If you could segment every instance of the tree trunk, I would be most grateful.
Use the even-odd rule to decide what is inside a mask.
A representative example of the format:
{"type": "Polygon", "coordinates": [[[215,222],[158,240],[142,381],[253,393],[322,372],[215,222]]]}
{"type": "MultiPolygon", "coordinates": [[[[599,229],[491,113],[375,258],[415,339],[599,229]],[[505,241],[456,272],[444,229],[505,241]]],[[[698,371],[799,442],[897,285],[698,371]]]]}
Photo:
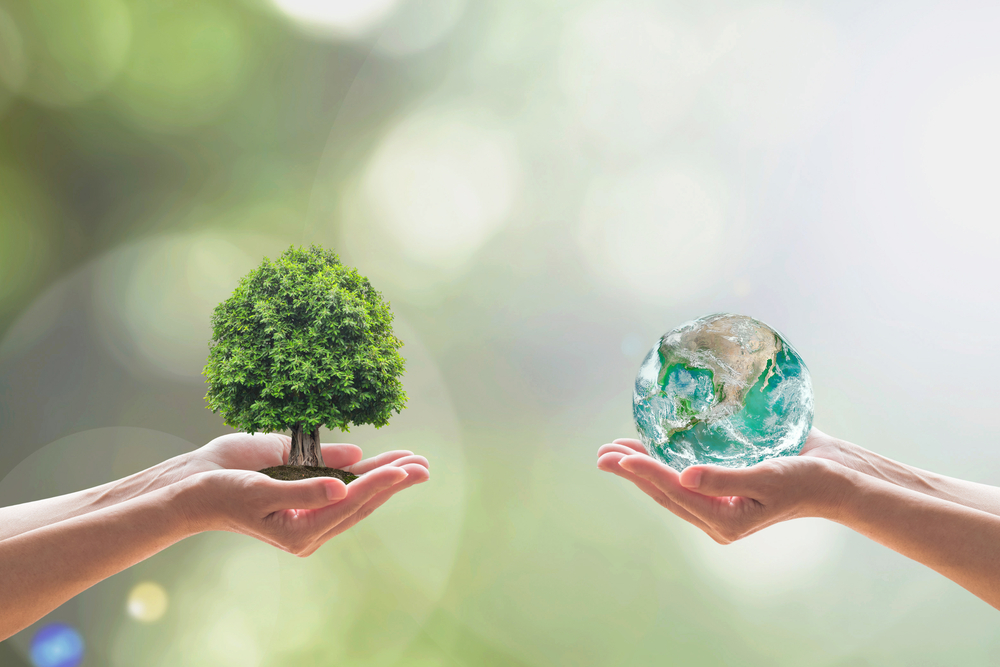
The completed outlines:
{"type": "Polygon", "coordinates": [[[322,456],[319,432],[318,427],[311,432],[306,432],[301,424],[296,424],[292,429],[290,454],[288,464],[294,466],[305,466],[326,467],[322,456]]]}

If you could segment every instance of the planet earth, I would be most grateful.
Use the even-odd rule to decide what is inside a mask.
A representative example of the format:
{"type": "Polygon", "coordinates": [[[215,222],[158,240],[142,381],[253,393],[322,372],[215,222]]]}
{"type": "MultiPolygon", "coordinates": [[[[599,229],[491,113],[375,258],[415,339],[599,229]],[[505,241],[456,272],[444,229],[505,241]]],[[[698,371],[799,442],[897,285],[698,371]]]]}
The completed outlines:
{"type": "Polygon", "coordinates": [[[635,381],[633,412],[636,427],[648,454],[678,471],[695,464],[712,464],[733,468],[748,467],[769,458],[799,454],[813,422],[814,404],[810,374],[801,357],[782,335],[762,322],[744,315],[712,314],[681,325],[662,336],[643,361],[635,381]]]}

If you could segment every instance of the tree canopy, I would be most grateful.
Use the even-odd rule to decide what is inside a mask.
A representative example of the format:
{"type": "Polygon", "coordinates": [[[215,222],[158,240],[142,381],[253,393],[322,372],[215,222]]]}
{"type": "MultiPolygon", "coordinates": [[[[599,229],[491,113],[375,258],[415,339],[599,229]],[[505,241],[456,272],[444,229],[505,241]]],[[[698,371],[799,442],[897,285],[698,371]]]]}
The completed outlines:
{"type": "Polygon", "coordinates": [[[307,249],[292,247],[274,261],[267,259],[242,279],[231,297],[216,307],[212,319],[213,337],[204,373],[208,379],[208,407],[214,412],[221,412],[227,424],[250,433],[284,430],[299,425],[310,431],[323,425],[347,431],[352,424],[386,425],[393,411],[400,412],[407,399],[400,380],[405,362],[398,352],[403,343],[392,333],[392,314],[386,301],[356,269],[343,265],[336,254],[315,245],[307,249]]]}

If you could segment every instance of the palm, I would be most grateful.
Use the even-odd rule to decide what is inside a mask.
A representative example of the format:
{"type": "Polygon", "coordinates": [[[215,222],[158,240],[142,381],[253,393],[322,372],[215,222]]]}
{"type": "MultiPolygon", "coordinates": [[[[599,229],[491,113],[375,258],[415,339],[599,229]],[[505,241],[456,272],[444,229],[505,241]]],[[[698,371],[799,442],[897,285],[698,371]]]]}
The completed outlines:
{"type": "Polygon", "coordinates": [[[691,475],[698,467],[688,469],[683,475],[688,482],[681,483],[681,474],[647,455],[641,443],[634,439],[620,439],[599,448],[598,467],[628,479],[664,507],[683,519],[697,526],[719,542],[727,543],[757,531],[773,523],[791,518],[796,510],[791,501],[791,489],[820,465],[817,458],[840,462],[840,452],[837,441],[813,429],[800,456],[772,459],[743,470],[727,470],[726,477],[737,481],[727,488],[704,488],[691,475]]]}
{"type": "Polygon", "coordinates": [[[362,460],[362,449],[352,444],[322,444],[322,452],[326,466],[344,469],[362,477],[345,488],[341,482],[326,478],[291,482],[273,480],[266,476],[247,472],[287,463],[291,438],[278,434],[254,434],[235,433],[217,438],[189,455],[186,464],[186,474],[207,473],[200,476],[214,500],[206,505],[224,517],[232,530],[250,535],[298,555],[308,555],[329,539],[358,523],[399,491],[428,480],[428,460],[405,450],[390,451],[362,460]],[[332,495],[327,497],[327,486],[341,487],[332,495]]]}
{"type": "MultiPolygon", "coordinates": [[[[188,463],[192,473],[216,470],[260,470],[264,468],[286,464],[290,448],[290,437],[279,434],[259,434],[233,433],[217,438],[190,454],[188,463]]],[[[398,467],[414,463],[427,469],[427,460],[407,450],[393,450],[362,460],[362,451],[357,445],[342,443],[322,444],[323,461],[328,467],[342,469],[361,475],[389,465],[398,467]]]]}

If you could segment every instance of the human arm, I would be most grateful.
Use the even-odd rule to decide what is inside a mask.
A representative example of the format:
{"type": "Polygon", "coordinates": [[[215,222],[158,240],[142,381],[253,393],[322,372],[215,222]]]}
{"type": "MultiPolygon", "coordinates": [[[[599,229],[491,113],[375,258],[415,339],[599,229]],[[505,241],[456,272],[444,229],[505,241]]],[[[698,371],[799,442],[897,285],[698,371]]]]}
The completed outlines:
{"type": "Polygon", "coordinates": [[[1000,516],[1000,487],[950,477],[917,468],[888,458],[847,441],[832,437],[813,428],[803,450],[802,455],[829,459],[856,471],[913,491],[1000,516]]]}
{"type": "Polygon", "coordinates": [[[429,478],[425,460],[420,457],[395,457],[392,452],[348,465],[362,477],[347,485],[334,478],[317,478],[292,482],[278,481],[250,470],[209,469],[134,497],[26,531],[0,541],[0,640],[8,637],[91,585],[152,555],[185,537],[212,529],[247,534],[296,555],[308,556],[331,538],[356,524],[397,492],[429,478]]]}
{"type": "MultiPolygon", "coordinates": [[[[127,477],[81,491],[12,506],[0,508],[0,541],[31,530],[115,505],[179,482],[198,473],[215,470],[258,470],[286,463],[290,446],[290,437],[279,434],[257,434],[233,433],[216,438],[202,447],[167,460],[127,477]]],[[[362,450],[353,444],[323,444],[322,449],[326,465],[359,474],[380,465],[404,465],[416,463],[427,467],[427,460],[404,449],[388,452],[362,462],[362,450]]]]}
{"type": "Polygon", "coordinates": [[[778,522],[803,517],[821,517],[838,522],[910,558],[931,567],[995,607],[1000,607],[1000,517],[991,513],[918,492],[857,471],[824,457],[804,456],[771,459],[750,468],[735,470],[711,466],[692,466],[680,474],[646,455],[636,441],[617,441],[600,449],[599,468],[627,478],[665,507],[696,526],[724,545],[778,522]]]}

